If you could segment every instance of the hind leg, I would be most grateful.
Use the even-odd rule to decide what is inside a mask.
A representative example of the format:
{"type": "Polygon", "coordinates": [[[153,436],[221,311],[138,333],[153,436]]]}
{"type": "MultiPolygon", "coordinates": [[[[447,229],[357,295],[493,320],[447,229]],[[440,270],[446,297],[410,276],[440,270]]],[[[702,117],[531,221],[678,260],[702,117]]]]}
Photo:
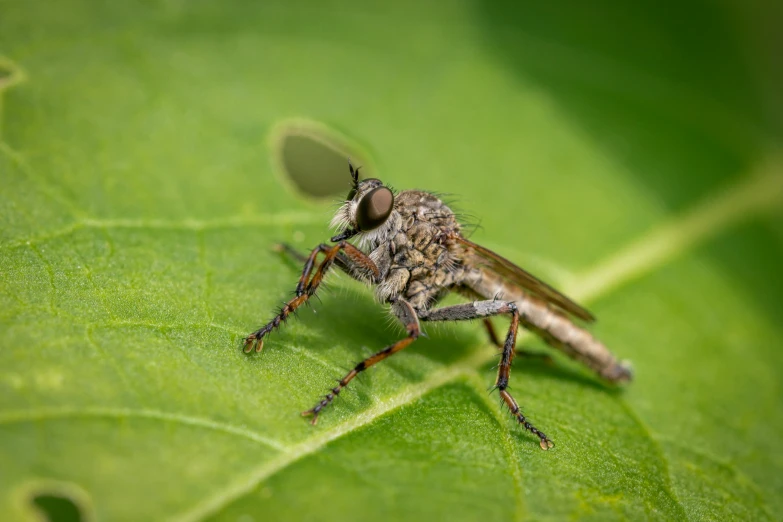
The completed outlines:
{"type": "MultiPolygon", "coordinates": [[[[538,352],[521,349],[515,349],[515,355],[529,359],[534,359],[542,361],[548,364],[552,364],[554,361],[550,354],[542,352],[538,352]]],[[[493,344],[499,348],[503,348],[503,343],[497,333],[492,322],[489,318],[484,318],[483,323],[490,339],[493,344]]]]}
{"type": "Polygon", "coordinates": [[[516,338],[520,321],[520,313],[514,303],[495,300],[472,302],[425,311],[419,312],[419,320],[424,321],[454,321],[486,318],[496,315],[506,314],[511,315],[511,324],[502,347],[501,359],[494,388],[498,390],[501,397],[519,423],[527,430],[540,438],[539,445],[544,451],[554,446],[552,441],[542,432],[530,423],[522,413],[516,401],[507,390],[509,381],[511,366],[515,353],[516,338]]]}

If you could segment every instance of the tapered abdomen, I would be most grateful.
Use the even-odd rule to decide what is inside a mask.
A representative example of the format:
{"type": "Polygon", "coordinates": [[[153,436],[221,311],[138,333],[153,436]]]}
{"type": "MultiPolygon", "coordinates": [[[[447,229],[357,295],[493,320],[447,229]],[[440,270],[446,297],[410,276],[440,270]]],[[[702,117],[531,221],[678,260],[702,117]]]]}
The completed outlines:
{"type": "Polygon", "coordinates": [[[572,358],[581,362],[593,370],[604,379],[612,382],[629,381],[632,377],[630,367],[615,358],[605,345],[593,337],[591,333],[574,323],[571,319],[542,300],[519,287],[510,283],[493,272],[480,268],[474,270],[463,283],[468,288],[485,299],[498,299],[514,302],[520,313],[520,322],[528,329],[536,333],[549,344],[559,349],[572,358]]]}

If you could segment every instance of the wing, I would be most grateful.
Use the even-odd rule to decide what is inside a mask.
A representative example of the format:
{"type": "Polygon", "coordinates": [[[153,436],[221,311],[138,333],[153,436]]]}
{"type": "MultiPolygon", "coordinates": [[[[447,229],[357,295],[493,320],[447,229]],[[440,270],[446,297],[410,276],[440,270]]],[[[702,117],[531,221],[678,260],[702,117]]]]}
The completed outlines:
{"type": "Polygon", "coordinates": [[[466,257],[473,257],[476,263],[486,266],[498,273],[506,279],[551,304],[586,321],[595,321],[595,317],[590,312],[544,282],[514,264],[510,261],[490,250],[474,243],[458,235],[453,235],[453,239],[462,244],[469,250],[466,257]]]}

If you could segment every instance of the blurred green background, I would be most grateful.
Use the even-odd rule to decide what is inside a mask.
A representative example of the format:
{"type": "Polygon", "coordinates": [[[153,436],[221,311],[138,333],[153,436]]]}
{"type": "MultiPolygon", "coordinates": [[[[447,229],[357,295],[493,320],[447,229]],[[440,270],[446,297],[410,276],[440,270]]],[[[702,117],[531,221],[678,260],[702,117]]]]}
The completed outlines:
{"type": "MultiPolygon", "coordinates": [[[[783,131],[782,15],[780,2],[426,2],[180,1],[0,1],[0,520],[336,520],[617,519],[758,520],[783,518],[783,160],[779,148],[783,131]],[[637,379],[624,390],[609,390],[580,368],[557,356],[554,366],[518,359],[511,384],[528,417],[557,443],[546,453],[499,408],[491,386],[495,353],[478,324],[435,328],[427,338],[357,379],[314,428],[298,417],[350,364],[400,337],[368,291],[338,275],[317,304],[268,341],[263,355],[244,356],[240,340],[291,294],[298,269],[270,249],[282,240],[306,250],[329,237],[329,217],[349,181],[335,154],[347,155],[398,189],[423,188],[446,194],[479,228],[472,237],[581,299],[600,318],[594,330],[618,356],[634,361],[637,379]],[[311,148],[316,157],[283,147],[285,132],[315,137],[333,151],[311,148]],[[287,177],[285,166],[312,176],[313,198],[287,177]]],[[[540,342],[525,336],[521,344],[543,350],[540,342]]]]}

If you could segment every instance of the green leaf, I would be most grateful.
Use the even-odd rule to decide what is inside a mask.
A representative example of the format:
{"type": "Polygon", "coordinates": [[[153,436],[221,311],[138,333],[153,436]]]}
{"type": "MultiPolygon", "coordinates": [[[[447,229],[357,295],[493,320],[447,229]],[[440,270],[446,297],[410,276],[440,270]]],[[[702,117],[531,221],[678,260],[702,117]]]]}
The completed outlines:
{"type": "MultiPolygon", "coordinates": [[[[0,1],[0,520],[33,520],[43,509],[51,517],[109,520],[628,519],[783,519],[783,304],[783,161],[777,151],[783,129],[783,89],[773,40],[781,24],[777,5],[740,7],[693,1],[670,12],[654,3],[556,3],[519,7],[488,2],[229,2],[0,1]],[[415,187],[456,194],[458,208],[483,225],[472,238],[528,267],[589,306],[600,319],[593,331],[619,356],[633,361],[637,379],[623,390],[611,390],[562,356],[552,365],[518,358],[511,384],[528,417],[557,443],[546,453],[502,411],[487,389],[493,382],[494,351],[477,324],[429,329],[430,336],[356,379],[313,428],[298,416],[351,364],[401,336],[367,289],[336,275],[321,300],[267,341],[264,353],[245,356],[240,341],[292,292],[298,270],[271,249],[285,240],[304,250],[328,238],[331,203],[301,196],[278,170],[271,133],[289,118],[307,118],[351,140],[339,150],[362,150],[373,172],[399,189],[415,187]]],[[[547,349],[527,335],[522,344],[547,349]]]]}

